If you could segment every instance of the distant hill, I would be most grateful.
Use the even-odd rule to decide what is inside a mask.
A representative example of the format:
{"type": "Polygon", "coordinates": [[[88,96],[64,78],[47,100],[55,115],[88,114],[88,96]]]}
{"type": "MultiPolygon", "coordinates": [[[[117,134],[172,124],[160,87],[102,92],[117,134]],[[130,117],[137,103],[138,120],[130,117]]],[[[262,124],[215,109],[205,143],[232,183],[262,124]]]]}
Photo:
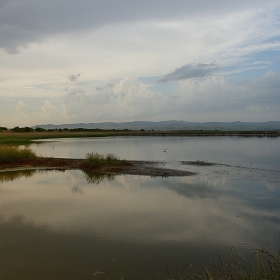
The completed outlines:
{"type": "Polygon", "coordinates": [[[111,129],[120,130],[128,129],[131,130],[168,130],[166,131],[175,130],[210,130],[233,131],[268,131],[280,130],[280,121],[258,122],[238,122],[240,121],[232,122],[203,122],[205,123],[170,120],[170,121],[151,122],[147,121],[122,122],[120,123],[111,122],[97,123],[89,123],[67,124],[55,125],[51,124],[43,125],[37,125],[32,127],[34,128],[39,127],[47,129],[61,129],[66,128],[70,129],[79,128],[96,129],[113,130],[111,129]]]}

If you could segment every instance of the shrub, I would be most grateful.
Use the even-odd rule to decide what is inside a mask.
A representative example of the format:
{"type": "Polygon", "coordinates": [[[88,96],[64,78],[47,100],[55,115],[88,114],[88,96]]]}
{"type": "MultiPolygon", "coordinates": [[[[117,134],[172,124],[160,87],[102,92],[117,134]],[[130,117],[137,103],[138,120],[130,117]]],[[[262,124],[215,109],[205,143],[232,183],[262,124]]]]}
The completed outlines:
{"type": "Polygon", "coordinates": [[[119,157],[112,153],[109,153],[105,155],[97,153],[97,152],[86,153],[86,166],[89,167],[96,167],[101,166],[107,164],[114,164],[112,165],[121,164],[125,164],[126,162],[125,160],[121,160],[119,157]]]}

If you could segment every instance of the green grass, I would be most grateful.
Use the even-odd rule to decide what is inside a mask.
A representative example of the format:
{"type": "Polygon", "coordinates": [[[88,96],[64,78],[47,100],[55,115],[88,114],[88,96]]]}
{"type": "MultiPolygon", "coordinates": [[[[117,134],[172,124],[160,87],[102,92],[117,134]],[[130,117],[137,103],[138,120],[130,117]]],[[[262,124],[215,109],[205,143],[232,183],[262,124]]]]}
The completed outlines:
{"type": "Polygon", "coordinates": [[[74,133],[68,132],[70,133],[57,132],[35,133],[37,132],[31,133],[16,133],[12,134],[8,133],[1,133],[0,131],[0,145],[29,145],[35,142],[31,142],[33,141],[40,141],[41,139],[45,139],[66,138],[75,138],[94,137],[98,137],[115,136],[115,134],[103,133],[74,133]]]}
{"type": "Polygon", "coordinates": [[[86,167],[90,168],[95,167],[100,167],[103,165],[109,164],[116,165],[122,165],[127,164],[127,161],[125,160],[120,159],[119,157],[112,153],[108,153],[104,155],[105,154],[100,154],[96,152],[91,152],[86,154],[86,159],[85,163],[86,167]]]}
{"type": "Polygon", "coordinates": [[[24,161],[30,159],[34,159],[37,157],[35,153],[35,152],[28,148],[24,148],[22,149],[18,147],[8,146],[0,146],[0,163],[8,163],[24,161]]]}
{"type": "Polygon", "coordinates": [[[252,137],[280,137],[280,131],[205,131],[207,130],[199,131],[186,130],[174,131],[125,131],[127,130],[120,131],[110,130],[87,132],[89,131],[75,131],[77,132],[69,131],[44,131],[40,132],[36,131],[32,132],[10,132],[12,131],[5,132],[0,130],[0,144],[9,145],[27,145],[32,143],[32,140],[49,139],[54,138],[71,138],[94,137],[123,136],[184,136],[188,137],[199,136],[203,137],[210,136],[229,136],[252,137]]]}

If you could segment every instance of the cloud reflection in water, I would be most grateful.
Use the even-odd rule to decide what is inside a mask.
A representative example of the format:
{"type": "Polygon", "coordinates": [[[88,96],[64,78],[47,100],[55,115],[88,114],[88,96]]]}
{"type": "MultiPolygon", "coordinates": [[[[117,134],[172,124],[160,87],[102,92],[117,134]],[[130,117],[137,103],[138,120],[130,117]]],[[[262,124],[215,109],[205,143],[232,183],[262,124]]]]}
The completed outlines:
{"type": "MultiPolygon", "coordinates": [[[[11,175],[16,181],[2,180],[0,187],[0,201],[1,215],[0,224],[2,236],[1,247],[7,255],[8,245],[12,244],[10,256],[22,250],[24,256],[30,254],[30,245],[36,251],[36,246],[43,252],[47,252],[49,247],[60,251],[59,256],[66,262],[60,266],[66,265],[70,271],[69,267],[74,265],[67,256],[69,252],[92,256],[92,250],[101,254],[104,259],[112,258],[119,254],[120,258],[124,259],[127,251],[121,250],[119,246],[135,251],[129,253],[131,263],[138,256],[146,265],[150,257],[144,252],[139,256],[141,250],[147,250],[152,253],[154,260],[165,261],[175,257],[178,252],[192,252],[191,256],[201,252],[209,252],[203,257],[204,261],[218,248],[227,248],[245,243],[258,247],[265,247],[269,249],[279,248],[280,221],[279,216],[279,188],[267,189],[261,180],[252,183],[247,175],[233,176],[234,171],[215,173],[205,169],[203,174],[191,177],[171,178],[152,178],[140,176],[102,176],[91,173],[85,174],[78,170],[59,172],[49,171],[42,173],[30,172],[28,176],[23,172],[11,175]],[[56,244],[56,249],[50,245],[45,248],[43,242],[56,244]]],[[[94,259],[100,267],[105,264],[95,258],[94,259]]],[[[80,270],[83,265],[77,260],[80,270]]],[[[22,264],[23,260],[15,260],[22,264]]],[[[32,258],[37,254],[33,251],[32,258]]]]}

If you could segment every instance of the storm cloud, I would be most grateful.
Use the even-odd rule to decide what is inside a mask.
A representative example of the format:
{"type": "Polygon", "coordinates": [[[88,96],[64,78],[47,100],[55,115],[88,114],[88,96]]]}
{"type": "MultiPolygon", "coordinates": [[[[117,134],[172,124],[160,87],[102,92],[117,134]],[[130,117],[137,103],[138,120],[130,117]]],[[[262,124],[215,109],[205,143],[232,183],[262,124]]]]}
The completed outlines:
{"type": "MultiPolygon", "coordinates": [[[[81,1],[67,0],[46,1],[40,0],[16,0],[10,1],[4,0],[0,0],[0,48],[9,53],[17,53],[22,49],[35,42],[39,42],[50,36],[57,34],[76,32],[81,32],[92,29],[96,29],[106,25],[120,24],[125,22],[148,21],[183,19],[187,16],[193,17],[197,15],[207,16],[216,14],[236,12],[253,7],[257,9],[263,5],[263,1],[259,0],[239,0],[233,1],[209,0],[203,4],[202,1],[181,0],[167,1],[147,0],[139,1],[123,0],[119,1],[113,0],[105,0],[101,1],[91,0],[79,0],[81,1]]],[[[265,4],[267,8],[272,8],[279,3],[275,0],[268,0],[265,4]]]]}
{"type": "Polygon", "coordinates": [[[208,76],[213,74],[213,70],[215,70],[218,68],[216,64],[213,63],[209,64],[205,64],[199,63],[201,64],[195,64],[185,65],[179,68],[176,68],[176,70],[172,72],[167,74],[162,78],[158,80],[159,83],[163,83],[171,81],[176,81],[193,78],[200,78],[208,76]]]}

